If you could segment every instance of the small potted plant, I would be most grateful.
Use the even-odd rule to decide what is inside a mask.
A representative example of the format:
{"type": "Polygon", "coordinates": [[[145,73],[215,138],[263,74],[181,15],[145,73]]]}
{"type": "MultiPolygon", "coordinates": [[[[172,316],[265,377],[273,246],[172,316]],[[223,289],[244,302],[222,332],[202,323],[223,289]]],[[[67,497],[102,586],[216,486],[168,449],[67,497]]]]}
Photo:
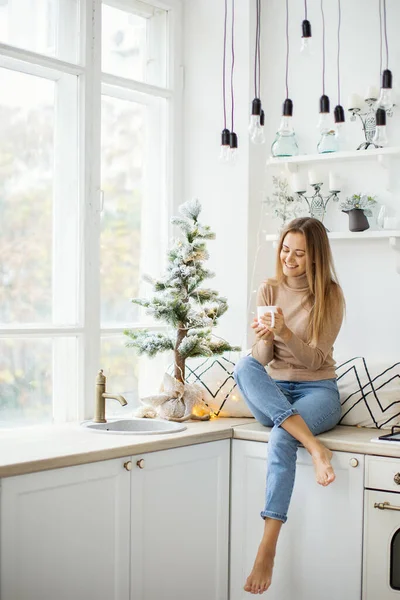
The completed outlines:
{"type": "Polygon", "coordinates": [[[363,231],[369,228],[369,223],[367,217],[372,215],[371,207],[377,203],[375,197],[364,194],[354,194],[350,197],[347,197],[340,205],[341,210],[349,215],[349,227],[350,231],[358,232],[363,231]]]}
{"type": "Polygon", "coordinates": [[[304,207],[301,198],[299,198],[297,194],[292,195],[289,191],[289,181],[283,177],[272,176],[274,191],[271,197],[267,197],[264,201],[265,204],[273,209],[273,215],[282,221],[280,231],[285,226],[287,222],[295,218],[304,214],[304,207]]]}

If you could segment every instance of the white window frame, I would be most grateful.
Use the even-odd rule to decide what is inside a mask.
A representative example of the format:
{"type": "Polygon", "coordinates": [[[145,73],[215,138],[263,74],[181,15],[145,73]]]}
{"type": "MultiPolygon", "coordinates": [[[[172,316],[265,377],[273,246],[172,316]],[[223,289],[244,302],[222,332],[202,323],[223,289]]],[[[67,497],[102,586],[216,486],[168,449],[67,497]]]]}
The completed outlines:
{"type": "MultiPolygon", "coordinates": [[[[99,253],[101,198],[100,181],[100,161],[101,91],[111,85],[124,86],[127,94],[168,98],[166,183],[167,193],[166,214],[160,215],[160,220],[165,223],[164,238],[160,246],[163,253],[171,233],[169,217],[182,199],[182,119],[183,66],[181,62],[182,40],[182,9],[180,0],[111,0],[106,2],[125,9],[129,6],[144,9],[148,6],[157,7],[168,11],[168,76],[166,88],[101,73],[101,0],[81,0],[80,25],[80,62],[74,64],[0,43],[0,64],[8,63],[9,68],[59,81],[61,73],[78,76],[78,143],[79,168],[76,182],[78,190],[76,208],[78,212],[79,231],[72,231],[64,248],[55,246],[58,274],[64,269],[61,257],[81,244],[80,251],[76,258],[76,269],[64,271],[59,280],[62,294],[62,285],[76,285],[79,290],[77,326],[13,326],[0,328],[0,338],[53,338],[53,421],[60,422],[93,417],[96,377],[99,366],[101,335],[119,334],[128,324],[114,328],[100,329],[100,257],[99,253]],[[71,355],[77,358],[71,364],[71,355]],[[75,279],[78,271],[80,282],[75,279]]],[[[57,227],[62,227],[66,220],[61,208],[57,220],[54,224],[54,236],[57,240],[57,227]]],[[[64,19],[65,31],[68,31],[68,19],[64,19]]],[[[61,172],[58,188],[63,189],[61,172]]],[[[68,210],[68,201],[61,205],[68,210]]],[[[137,323],[132,326],[139,328],[144,325],[137,323]]],[[[60,115],[69,109],[65,106],[60,115]]]]}

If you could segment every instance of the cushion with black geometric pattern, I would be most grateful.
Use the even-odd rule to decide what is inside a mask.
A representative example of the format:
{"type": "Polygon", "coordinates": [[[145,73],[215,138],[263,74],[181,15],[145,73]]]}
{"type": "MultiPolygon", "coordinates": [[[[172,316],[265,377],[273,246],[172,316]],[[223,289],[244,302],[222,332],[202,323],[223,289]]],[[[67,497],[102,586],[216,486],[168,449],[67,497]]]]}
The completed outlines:
{"type": "Polygon", "coordinates": [[[239,351],[238,353],[230,352],[225,355],[206,358],[190,359],[186,360],[185,379],[188,383],[195,383],[199,385],[203,388],[203,397],[205,405],[213,411],[216,416],[223,417],[253,417],[235,382],[233,376],[233,371],[236,363],[242,355],[239,351]]]}
{"type": "Polygon", "coordinates": [[[339,425],[356,425],[366,427],[385,428],[389,429],[394,425],[400,424],[400,362],[384,363],[367,360],[363,357],[354,357],[344,361],[337,361],[336,372],[342,407],[342,415],[339,425]]]}

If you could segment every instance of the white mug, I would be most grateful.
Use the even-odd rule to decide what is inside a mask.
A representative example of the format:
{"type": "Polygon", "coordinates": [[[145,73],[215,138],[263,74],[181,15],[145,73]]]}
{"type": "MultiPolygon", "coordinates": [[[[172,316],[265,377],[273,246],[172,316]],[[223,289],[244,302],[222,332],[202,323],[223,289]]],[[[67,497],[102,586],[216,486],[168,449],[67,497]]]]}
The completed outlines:
{"type": "Polygon", "coordinates": [[[271,328],[273,328],[275,324],[275,318],[274,313],[278,312],[277,311],[277,306],[257,306],[257,316],[259,325],[261,325],[260,318],[263,315],[267,313],[271,313],[271,328]]]}

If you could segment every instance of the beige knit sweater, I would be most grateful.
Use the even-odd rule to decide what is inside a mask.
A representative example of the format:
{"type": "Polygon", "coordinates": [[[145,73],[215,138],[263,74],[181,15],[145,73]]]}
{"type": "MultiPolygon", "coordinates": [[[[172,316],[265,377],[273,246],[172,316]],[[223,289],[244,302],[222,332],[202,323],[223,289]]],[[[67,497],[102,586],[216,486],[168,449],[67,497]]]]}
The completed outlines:
{"type": "Polygon", "coordinates": [[[277,306],[281,308],[285,319],[285,323],[292,332],[291,338],[286,342],[276,335],[273,344],[265,344],[263,340],[255,343],[252,350],[252,354],[262,365],[268,365],[267,370],[271,377],[276,380],[295,381],[311,381],[335,378],[335,362],[333,358],[333,345],[339,332],[343,318],[343,310],[339,307],[335,308],[334,314],[330,315],[316,346],[308,345],[306,335],[311,305],[304,302],[308,288],[306,274],[300,276],[287,278],[279,285],[275,286],[265,283],[260,286],[257,296],[257,306],[277,306]]]}

